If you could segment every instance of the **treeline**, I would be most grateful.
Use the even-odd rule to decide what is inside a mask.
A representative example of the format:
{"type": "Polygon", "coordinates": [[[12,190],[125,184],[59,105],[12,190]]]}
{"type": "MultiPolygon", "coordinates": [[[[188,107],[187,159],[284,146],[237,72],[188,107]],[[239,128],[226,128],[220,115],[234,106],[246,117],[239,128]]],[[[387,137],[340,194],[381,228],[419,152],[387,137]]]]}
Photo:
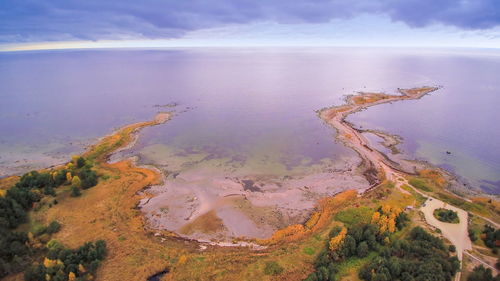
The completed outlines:
{"type": "Polygon", "coordinates": [[[27,266],[31,264],[34,258],[45,250],[44,242],[45,243],[50,240],[51,235],[59,231],[62,226],[56,221],[52,221],[48,226],[38,225],[33,228],[32,232],[26,233],[13,231],[6,227],[0,227],[0,277],[3,277],[9,274],[16,273],[24,270],[27,266]]]}
{"type": "Polygon", "coordinates": [[[428,233],[420,227],[416,227],[411,230],[408,238],[393,242],[382,250],[377,257],[363,267],[359,272],[359,276],[362,280],[371,281],[381,281],[398,280],[407,281],[430,280],[450,280],[460,268],[460,263],[456,256],[450,257],[449,253],[442,240],[428,233]]]}
{"type": "MultiPolygon", "coordinates": [[[[27,222],[27,211],[31,209],[35,203],[40,201],[44,195],[49,196],[56,196],[55,188],[64,185],[72,185],[72,195],[75,189],[79,192],[80,188],[86,189],[96,185],[98,180],[98,175],[92,169],[92,163],[81,157],[73,157],[72,161],[63,168],[56,171],[44,172],[41,173],[34,171],[24,174],[16,184],[5,192],[0,193],[0,278],[9,274],[21,271],[30,263],[34,250],[29,247],[29,237],[28,233],[16,232],[15,229],[21,224],[27,222]]],[[[53,232],[57,231],[60,226],[53,224],[47,227],[44,231],[53,232]]],[[[57,204],[57,200],[54,199],[51,204],[57,204]]]]}
{"type": "Polygon", "coordinates": [[[342,227],[335,227],[329,234],[329,240],[325,248],[318,256],[315,262],[315,271],[308,276],[304,281],[334,281],[338,271],[335,264],[351,257],[365,258],[371,252],[380,252],[386,245],[390,244],[390,234],[396,231],[396,229],[400,230],[406,225],[408,218],[406,214],[397,208],[388,206],[384,206],[375,212],[372,218],[372,223],[368,224],[357,224],[348,228],[342,227]]]}
{"type": "Polygon", "coordinates": [[[94,243],[90,242],[86,243],[78,249],[67,249],[56,240],[52,240],[47,244],[48,252],[42,264],[34,264],[25,271],[24,276],[24,281],[37,281],[41,280],[60,281],[74,281],[93,280],[95,277],[95,273],[99,265],[103,261],[107,254],[105,241],[99,240],[94,243]]]}

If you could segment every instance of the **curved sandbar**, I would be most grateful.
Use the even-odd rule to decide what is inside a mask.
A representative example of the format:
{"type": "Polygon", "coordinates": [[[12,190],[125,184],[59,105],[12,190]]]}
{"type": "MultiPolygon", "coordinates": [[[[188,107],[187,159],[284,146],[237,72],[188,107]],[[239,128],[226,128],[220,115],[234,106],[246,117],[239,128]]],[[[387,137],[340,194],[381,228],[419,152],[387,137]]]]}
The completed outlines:
{"type": "Polygon", "coordinates": [[[421,88],[403,89],[397,89],[401,95],[390,95],[382,93],[361,93],[357,95],[348,96],[345,105],[337,106],[323,109],[318,112],[319,117],[337,130],[337,139],[341,141],[347,146],[356,151],[363,160],[362,165],[364,175],[370,183],[371,187],[374,187],[381,183],[383,179],[395,180],[400,173],[405,173],[402,169],[399,164],[389,159],[382,153],[370,147],[369,142],[363,135],[348,122],[345,120],[347,116],[354,113],[372,106],[387,103],[405,100],[414,100],[419,99],[427,94],[440,89],[437,87],[419,87],[421,88]]]}

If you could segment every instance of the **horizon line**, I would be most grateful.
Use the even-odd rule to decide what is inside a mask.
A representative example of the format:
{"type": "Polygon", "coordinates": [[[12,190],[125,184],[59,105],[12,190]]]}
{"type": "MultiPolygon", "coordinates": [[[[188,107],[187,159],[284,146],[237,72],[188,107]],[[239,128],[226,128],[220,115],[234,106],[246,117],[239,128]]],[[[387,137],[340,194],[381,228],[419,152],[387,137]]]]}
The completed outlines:
{"type": "Polygon", "coordinates": [[[272,42],[257,42],[253,43],[233,41],[227,42],[214,42],[214,43],[195,41],[197,40],[180,42],[176,40],[103,40],[99,41],[63,41],[43,42],[21,43],[14,43],[0,44],[0,53],[11,52],[41,51],[60,50],[76,50],[105,49],[164,49],[187,48],[383,48],[404,49],[415,48],[438,49],[478,49],[499,50],[500,47],[488,46],[472,46],[464,45],[460,46],[444,45],[417,45],[375,44],[351,44],[333,43],[327,42],[318,44],[296,43],[283,44],[272,42]]]}

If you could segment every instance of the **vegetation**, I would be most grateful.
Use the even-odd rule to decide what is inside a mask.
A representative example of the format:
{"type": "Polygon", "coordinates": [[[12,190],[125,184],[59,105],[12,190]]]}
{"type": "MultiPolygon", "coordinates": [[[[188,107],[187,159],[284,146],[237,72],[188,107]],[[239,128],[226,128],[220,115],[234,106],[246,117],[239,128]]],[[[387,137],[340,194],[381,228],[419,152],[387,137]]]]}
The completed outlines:
{"type": "Polygon", "coordinates": [[[79,248],[74,250],[64,248],[61,244],[56,241],[51,241],[47,255],[42,264],[34,264],[25,271],[24,276],[25,281],[55,280],[60,281],[75,281],[92,280],[99,265],[106,255],[106,243],[102,239],[94,243],[88,242],[79,248]]]}
{"type": "Polygon", "coordinates": [[[395,241],[381,251],[379,256],[363,267],[358,276],[363,280],[369,281],[382,280],[450,280],[460,268],[460,261],[455,257],[450,257],[443,243],[439,238],[435,237],[419,227],[415,227],[411,231],[408,239],[404,239],[395,241]]]}
{"type": "Polygon", "coordinates": [[[491,226],[486,224],[485,226],[484,224],[484,230],[482,231],[481,238],[486,246],[494,250],[499,246],[500,246],[500,229],[496,229],[491,226]]]}
{"type": "Polygon", "coordinates": [[[487,270],[483,265],[479,265],[474,268],[472,274],[471,272],[467,278],[467,281],[500,281],[500,274],[495,277],[492,276],[492,270],[488,268],[487,270]]]}
{"type": "Polygon", "coordinates": [[[283,272],[284,268],[280,266],[277,262],[273,261],[266,262],[264,272],[267,275],[277,275],[283,272]]]}
{"type": "Polygon", "coordinates": [[[425,181],[421,179],[417,178],[411,178],[409,181],[410,184],[415,187],[423,191],[429,192],[433,190],[432,189],[426,185],[425,181]]]}
{"type": "MultiPolygon", "coordinates": [[[[329,239],[328,243],[325,248],[318,256],[315,262],[315,272],[311,273],[305,280],[335,280],[338,269],[338,263],[348,260],[350,258],[364,258],[368,256],[370,252],[380,252],[390,241],[389,235],[398,229],[402,229],[408,220],[406,215],[398,208],[385,205],[373,213],[371,223],[353,223],[348,229],[344,227],[334,227],[328,235],[329,239]]],[[[350,209],[346,209],[347,212],[339,217],[344,218],[346,214],[350,214],[357,213],[350,209]]],[[[346,216],[351,218],[351,215],[346,216]]]]}
{"type": "Polygon", "coordinates": [[[351,225],[357,223],[368,223],[370,219],[370,217],[373,213],[373,209],[366,207],[362,206],[355,208],[351,208],[338,212],[335,217],[336,220],[342,222],[346,225],[351,225]]]}
{"type": "MultiPolygon", "coordinates": [[[[27,213],[38,202],[45,196],[56,196],[55,188],[69,183],[68,179],[72,180],[82,178],[82,188],[84,182],[88,188],[97,184],[97,175],[92,169],[92,165],[82,157],[77,157],[64,168],[55,171],[43,172],[32,171],[21,176],[18,182],[4,193],[0,198],[0,277],[21,271],[31,262],[40,251],[40,245],[35,245],[42,243],[47,242],[51,234],[55,233],[60,230],[61,226],[57,221],[52,221],[48,226],[36,225],[32,228],[32,232],[28,233],[16,231],[16,228],[27,221],[28,217],[27,213]],[[39,237],[35,244],[34,237],[39,237]]],[[[56,199],[52,203],[57,204],[56,199]]]]}
{"type": "Polygon", "coordinates": [[[433,213],[434,217],[443,222],[452,223],[456,224],[459,223],[459,218],[457,212],[455,211],[443,208],[437,208],[439,209],[435,209],[433,213]]]}

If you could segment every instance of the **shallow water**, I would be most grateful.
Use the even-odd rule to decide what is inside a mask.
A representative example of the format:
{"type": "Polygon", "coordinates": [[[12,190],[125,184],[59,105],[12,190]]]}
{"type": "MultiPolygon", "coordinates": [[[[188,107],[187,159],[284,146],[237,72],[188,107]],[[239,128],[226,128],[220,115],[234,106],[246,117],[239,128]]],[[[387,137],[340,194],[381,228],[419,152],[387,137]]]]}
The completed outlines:
{"type": "MultiPolygon", "coordinates": [[[[401,135],[406,141],[400,146],[407,157],[417,157],[456,172],[470,182],[491,192],[500,192],[500,131],[495,123],[500,117],[496,106],[500,100],[500,83],[496,76],[500,69],[500,52],[488,51],[381,49],[339,49],[211,49],[41,52],[0,54],[0,175],[15,173],[64,161],[73,153],[81,152],[86,144],[122,125],[152,118],[156,111],[175,111],[175,117],[164,125],[144,129],[134,147],[118,154],[115,158],[138,156],[140,164],[153,164],[168,174],[166,185],[149,190],[155,195],[143,208],[153,227],[180,230],[196,218],[211,210],[216,210],[225,224],[224,236],[244,235],[266,237],[276,228],[303,220],[313,207],[316,198],[354,187],[364,188],[368,185],[363,178],[355,176],[357,155],[334,140],[334,131],[316,116],[315,109],[342,104],[344,95],[362,91],[394,92],[396,88],[438,84],[445,87],[420,100],[377,106],[351,116],[349,120],[361,126],[401,135]],[[253,184],[251,189],[246,189],[249,179],[253,184]]],[[[195,238],[206,239],[205,233],[195,238]]]]}

